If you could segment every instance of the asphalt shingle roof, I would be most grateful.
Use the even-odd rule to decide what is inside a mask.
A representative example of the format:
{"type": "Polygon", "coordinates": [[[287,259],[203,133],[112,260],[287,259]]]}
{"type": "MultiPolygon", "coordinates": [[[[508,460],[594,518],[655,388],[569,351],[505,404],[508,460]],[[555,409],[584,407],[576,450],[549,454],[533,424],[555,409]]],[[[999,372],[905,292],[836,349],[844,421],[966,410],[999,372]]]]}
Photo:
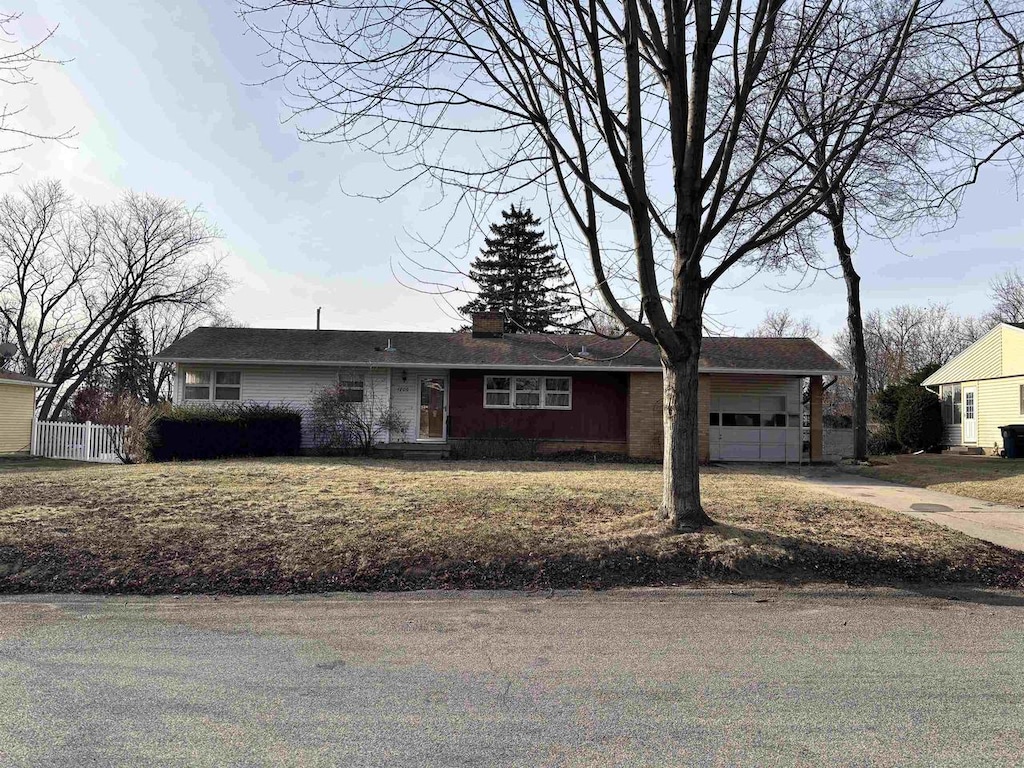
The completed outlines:
{"type": "MultiPolygon", "coordinates": [[[[618,369],[661,368],[657,347],[632,337],[611,340],[589,335],[511,334],[498,338],[476,338],[465,332],[352,331],[200,327],[154,356],[162,361],[343,364],[382,366],[416,366],[500,368],[507,367],[618,369]]],[[[845,373],[845,369],[813,341],[803,338],[707,337],[703,342],[700,364],[701,370],[774,371],[813,373],[845,373]]]]}

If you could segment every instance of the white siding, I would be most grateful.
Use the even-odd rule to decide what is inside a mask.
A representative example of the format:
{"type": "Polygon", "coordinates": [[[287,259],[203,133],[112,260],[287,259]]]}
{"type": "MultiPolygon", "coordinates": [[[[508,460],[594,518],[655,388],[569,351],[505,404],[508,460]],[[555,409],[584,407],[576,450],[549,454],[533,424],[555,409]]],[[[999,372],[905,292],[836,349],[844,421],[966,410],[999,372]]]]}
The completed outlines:
{"type": "MultiPolygon", "coordinates": [[[[184,370],[241,371],[241,398],[242,402],[278,405],[289,405],[303,412],[302,447],[312,448],[312,436],[308,427],[308,407],[315,393],[337,383],[341,373],[364,376],[367,399],[371,396],[371,387],[375,397],[390,398],[388,382],[389,370],[380,368],[337,368],[326,366],[218,365],[179,365],[175,381],[174,402],[178,404],[194,404],[193,401],[184,402],[184,370]]],[[[385,442],[389,436],[383,435],[385,442]]]]}
{"type": "Polygon", "coordinates": [[[1010,424],[1024,424],[1024,416],[1021,412],[1020,388],[1024,385],[1024,375],[1010,378],[989,380],[978,382],[978,438],[977,445],[988,451],[1002,449],[1002,437],[999,427],[1010,424]]]}
{"type": "Polygon", "coordinates": [[[998,377],[1003,375],[1003,341],[1006,330],[1017,334],[1016,329],[1001,325],[995,327],[925,380],[927,386],[998,377]]]}
{"type": "Polygon", "coordinates": [[[29,451],[34,410],[34,400],[35,388],[30,386],[0,383],[0,454],[8,453],[29,451]]]}
{"type": "Polygon", "coordinates": [[[446,400],[448,396],[447,387],[447,372],[443,369],[404,369],[396,368],[392,370],[391,385],[391,400],[393,408],[401,415],[407,426],[405,432],[392,434],[391,438],[393,442],[413,442],[417,439],[418,423],[420,416],[420,391],[419,382],[421,377],[446,377],[446,400]]]}
{"type": "Polygon", "coordinates": [[[768,428],[710,427],[710,451],[712,460],[799,461],[802,455],[802,398],[801,377],[738,375],[714,375],[710,377],[712,412],[724,403],[739,410],[761,411],[760,397],[785,397],[788,428],[768,428]]]}

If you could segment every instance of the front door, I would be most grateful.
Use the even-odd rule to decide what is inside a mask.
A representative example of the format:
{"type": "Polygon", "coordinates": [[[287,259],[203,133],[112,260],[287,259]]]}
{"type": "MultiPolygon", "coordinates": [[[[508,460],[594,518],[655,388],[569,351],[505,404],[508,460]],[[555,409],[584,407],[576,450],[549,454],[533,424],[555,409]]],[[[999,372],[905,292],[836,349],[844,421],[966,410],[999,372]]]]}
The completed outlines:
{"type": "Polygon", "coordinates": [[[964,443],[977,443],[977,390],[975,387],[963,388],[963,417],[962,422],[964,443]]]}
{"type": "Polygon", "coordinates": [[[443,441],[446,436],[446,381],[444,377],[421,377],[420,382],[420,402],[418,432],[417,436],[419,440],[428,441],[443,441]]]}

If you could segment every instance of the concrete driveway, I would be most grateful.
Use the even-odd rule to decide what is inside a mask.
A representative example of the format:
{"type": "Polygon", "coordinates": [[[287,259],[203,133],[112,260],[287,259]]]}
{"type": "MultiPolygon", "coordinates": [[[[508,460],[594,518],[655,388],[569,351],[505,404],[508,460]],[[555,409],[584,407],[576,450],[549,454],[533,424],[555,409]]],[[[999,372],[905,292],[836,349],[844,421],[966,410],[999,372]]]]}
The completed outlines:
{"type": "Polygon", "coordinates": [[[1022,594],[964,590],[955,601],[888,590],[838,591],[719,588],[542,595],[498,593],[425,594],[312,598],[172,599],[49,597],[0,598],[0,766],[430,766],[819,766],[826,765],[985,766],[1018,764],[1024,747],[1024,598],[1022,594]]]}
{"type": "Polygon", "coordinates": [[[979,539],[1024,552],[1024,507],[997,504],[982,500],[869,478],[838,470],[823,470],[801,476],[802,480],[825,492],[845,498],[870,504],[945,526],[979,539]]]}

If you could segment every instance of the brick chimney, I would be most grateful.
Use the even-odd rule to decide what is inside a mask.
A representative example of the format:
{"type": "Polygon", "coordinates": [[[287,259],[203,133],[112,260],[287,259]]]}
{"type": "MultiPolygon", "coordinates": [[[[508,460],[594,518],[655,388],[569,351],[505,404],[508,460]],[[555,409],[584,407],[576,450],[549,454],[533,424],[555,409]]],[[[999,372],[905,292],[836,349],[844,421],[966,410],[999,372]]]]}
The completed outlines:
{"type": "Polygon", "coordinates": [[[504,331],[504,316],[502,312],[492,311],[487,311],[483,312],[475,312],[471,314],[472,324],[472,336],[475,338],[498,338],[502,336],[504,331]]]}

